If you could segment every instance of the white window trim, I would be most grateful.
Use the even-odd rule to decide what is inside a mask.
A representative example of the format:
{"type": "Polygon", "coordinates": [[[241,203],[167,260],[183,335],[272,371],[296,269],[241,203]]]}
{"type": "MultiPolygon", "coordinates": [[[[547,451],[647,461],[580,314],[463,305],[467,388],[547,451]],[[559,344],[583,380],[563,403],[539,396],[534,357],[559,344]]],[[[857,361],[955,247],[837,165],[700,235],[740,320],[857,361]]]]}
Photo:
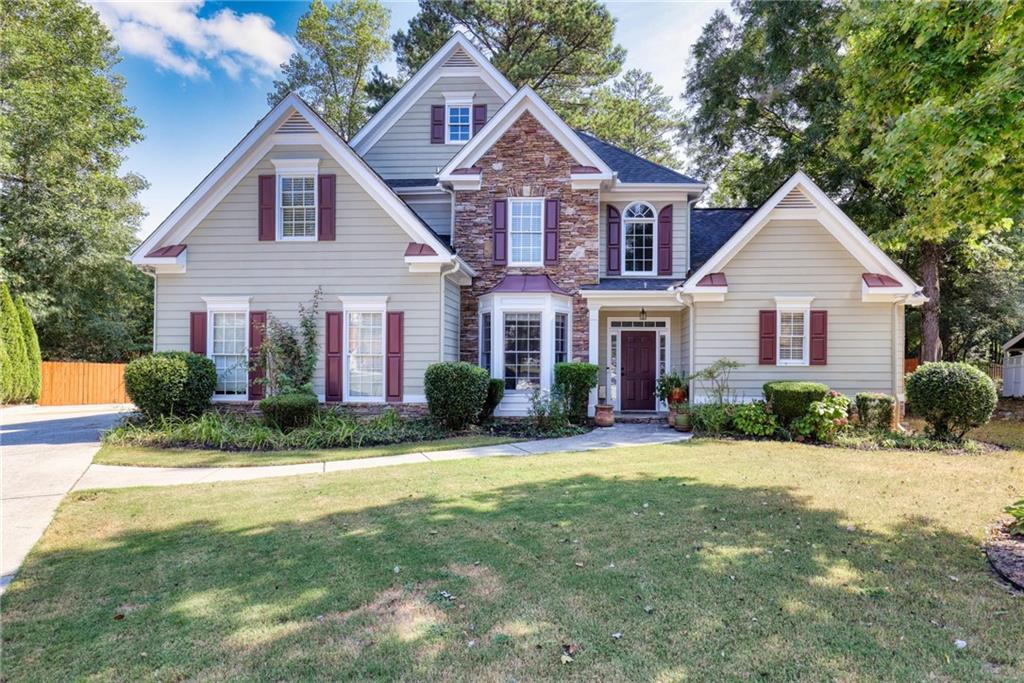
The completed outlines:
{"type": "MultiPolygon", "coordinates": [[[[665,373],[672,373],[671,319],[660,317],[648,317],[647,322],[663,322],[665,327],[637,328],[617,328],[612,326],[612,322],[633,321],[641,321],[639,316],[628,317],[618,316],[606,318],[605,323],[607,336],[605,366],[606,374],[614,362],[615,372],[615,396],[611,402],[616,412],[621,411],[621,396],[622,392],[621,367],[620,359],[612,357],[612,338],[617,337],[615,346],[617,355],[621,355],[621,331],[648,331],[655,332],[658,336],[656,352],[660,349],[660,337],[665,337],[666,359],[665,373]]],[[[655,399],[655,410],[667,410],[667,405],[659,399],[655,399]]],[[[660,361],[656,366],[656,382],[661,376],[660,361]]],[[[607,392],[611,391],[611,378],[606,376],[607,392]]]]}
{"type": "Polygon", "coordinates": [[[342,304],[343,335],[342,344],[343,351],[342,358],[343,393],[342,401],[346,403],[350,402],[363,403],[385,403],[387,391],[387,304],[389,297],[385,295],[351,295],[338,297],[342,304]],[[382,393],[380,397],[351,397],[350,392],[349,335],[350,327],[348,315],[353,312],[378,312],[382,314],[382,351],[384,359],[382,381],[382,393]]]}
{"type": "Polygon", "coordinates": [[[483,332],[484,328],[483,321],[485,315],[490,316],[490,335],[493,340],[494,314],[490,309],[480,309],[478,316],[478,364],[490,373],[493,372],[494,360],[492,344],[492,339],[484,339],[483,332]],[[486,368],[483,363],[483,356],[485,348],[491,348],[492,352],[490,355],[490,364],[486,368]]]}
{"type": "MultiPolygon", "coordinates": [[[[249,315],[251,296],[241,297],[212,296],[208,297],[201,297],[206,305],[206,357],[213,360],[213,325],[214,313],[241,312],[245,314],[244,319],[246,330],[246,350],[245,354],[247,363],[251,346],[251,326],[249,322],[249,315]]],[[[214,394],[210,399],[215,402],[237,402],[249,400],[248,381],[246,381],[246,394],[222,395],[214,394]]]]}
{"type": "Polygon", "coordinates": [[[639,200],[626,203],[621,209],[620,242],[620,274],[624,277],[656,277],[658,272],[658,212],[652,204],[645,201],[639,200]],[[653,216],[651,220],[653,224],[652,237],[652,269],[648,271],[626,271],[626,240],[627,228],[630,223],[647,222],[646,219],[626,219],[626,212],[631,205],[638,204],[648,207],[652,212],[653,216]]]}
{"type": "Polygon", "coordinates": [[[506,233],[506,252],[508,256],[508,265],[516,267],[542,267],[544,263],[544,236],[546,225],[545,199],[541,197],[510,197],[507,202],[506,233]],[[540,258],[535,261],[517,261],[513,259],[512,244],[512,208],[515,203],[528,203],[526,202],[540,203],[540,258]]]}
{"type": "Polygon", "coordinates": [[[475,93],[471,92],[447,92],[443,94],[445,101],[444,113],[445,123],[445,144],[450,145],[456,145],[460,146],[466,144],[473,136],[473,105],[475,93]],[[453,107],[468,107],[469,111],[468,128],[469,137],[465,140],[451,140],[449,110],[453,107]]]}
{"type": "Polygon", "coordinates": [[[809,366],[810,312],[810,306],[814,296],[776,296],[776,366],[809,366]],[[781,355],[781,339],[782,333],[781,316],[783,312],[803,314],[803,331],[802,360],[782,360],[781,355]]]}
{"type": "Polygon", "coordinates": [[[319,190],[318,183],[320,159],[289,159],[271,159],[276,171],[275,186],[275,236],[277,241],[316,241],[318,237],[319,225],[319,190]],[[314,197],[314,227],[312,236],[296,236],[284,237],[283,229],[282,182],[284,178],[301,178],[304,177],[313,177],[314,181],[313,193],[314,197]]]}

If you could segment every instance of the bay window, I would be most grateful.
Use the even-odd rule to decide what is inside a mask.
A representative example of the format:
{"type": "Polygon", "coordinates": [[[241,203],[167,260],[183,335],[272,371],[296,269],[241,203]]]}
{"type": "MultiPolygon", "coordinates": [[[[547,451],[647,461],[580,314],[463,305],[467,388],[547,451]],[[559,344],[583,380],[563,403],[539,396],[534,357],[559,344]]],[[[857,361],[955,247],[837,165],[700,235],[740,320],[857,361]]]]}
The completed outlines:
{"type": "Polygon", "coordinates": [[[492,373],[492,353],[491,349],[492,343],[492,314],[488,312],[481,313],[480,332],[480,342],[479,365],[489,373],[492,373]]]}
{"type": "Polygon", "coordinates": [[[556,313],[555,318],[554,341],[554,362],[559,363],[568,362],[568,315],[564,313],[556,313]]]}
{"type": "Polygon", "coordinates": [[[541,313],[506,313],[504,319],[504,370],[505,386],[507,390],[529,390],[540,386],[541,376],[541,313]]]}

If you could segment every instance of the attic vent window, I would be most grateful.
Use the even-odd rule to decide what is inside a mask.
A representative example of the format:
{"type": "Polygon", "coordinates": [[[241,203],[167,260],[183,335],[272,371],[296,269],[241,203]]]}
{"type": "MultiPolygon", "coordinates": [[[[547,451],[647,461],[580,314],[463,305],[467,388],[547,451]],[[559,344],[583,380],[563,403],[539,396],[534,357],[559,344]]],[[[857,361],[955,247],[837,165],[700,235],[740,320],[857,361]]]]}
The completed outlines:
{"type": "Polygon", "coordinates": [[[777,208],[788,209],[812,209],[816,208],[814,203],[798,188],[795,188],[778,203],[777,208]]]}
{"type": "Polygon", "coordinates": [[[289,134],[303,134],[314,133],[315,131],[311,124],[298,112],[293,112],[279,127],[277,130],[278,133],[289,134]]]}
{"type": "Polygon", "coordinates": [[[445,62],[443,66],[448,67],[473,67],[475,64],[471,57],[461,48],[457,48],[445,62]]]}

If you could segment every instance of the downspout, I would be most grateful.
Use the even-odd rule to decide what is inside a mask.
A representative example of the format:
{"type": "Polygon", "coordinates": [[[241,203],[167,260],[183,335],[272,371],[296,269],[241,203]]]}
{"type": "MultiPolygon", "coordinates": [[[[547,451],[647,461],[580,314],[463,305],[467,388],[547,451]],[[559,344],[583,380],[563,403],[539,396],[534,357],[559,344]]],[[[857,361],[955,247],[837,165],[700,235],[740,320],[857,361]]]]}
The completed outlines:
{"type": "Polygon", "coordinates": [[[143,273],[153,278],[153,319],[152,323],[153,327],[152,334],[152,350],[155,354],[157,350],[157,322],[156,318],[158,291],[158,279],[156,274],[152,268],[146,267],[145,266],[138,269],[143,273]]]}
{"type": "Polygon", "coordinates": [[[443,265],[439,272],[439,362],[444,362],[445,334],[445,305],[446,301],[445,284],[445,278],[460,271],[461,266],[458,261],[454,261],[450,270],[445,271],[443,265]]]}
{"type": "MultiPolygon", "coordinates": [[[[692,376],[694,372],[694,356],[695,350],[694,346],[695,314],[695,307],[694,302],[687,302],[684,300],[685,294],[676,288],[675,293],[676,301],[688,309],[688,334],[689,340],[688,357],[688,375],[692,376]]],[[[693,380],[688,381],[688,392],[691,403],[694,396],[693,380]]]]}

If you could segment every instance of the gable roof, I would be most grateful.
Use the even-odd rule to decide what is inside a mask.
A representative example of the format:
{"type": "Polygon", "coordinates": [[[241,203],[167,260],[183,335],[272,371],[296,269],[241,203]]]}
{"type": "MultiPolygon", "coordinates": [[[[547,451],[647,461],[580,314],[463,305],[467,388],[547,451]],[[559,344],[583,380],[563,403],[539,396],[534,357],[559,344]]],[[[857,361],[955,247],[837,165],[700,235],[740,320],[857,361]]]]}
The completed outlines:
{"type": "Polygon", "coordinates": [[[690,269],[699,268],[735,234],[757,209],[751,208],[692,208],[690,218],[690,269]]]}
{"type": "Polygon", "coordinates": [[[526,112],[530,112],[581,166],[588,166],[587,173],[604,176],[611,180],[613,175],[612,170],[596,152],[580,138],[578,134],[561,119],[539,95],[528,86],[524,86],[494,114],[484,127],[459,150],[438,174],[439,180],[450,180],[452,175],[464,175],[481,156],[526,112]]]}
{"type": "Polygon", "coordinates": [[[1008,351],[1017,347],[1024,348],[1024,332],[1022,332],[1015,337],[1005,344],[1004,344],[1002,348],[1004,351],[1008,351]]]}
{"type": "Polygon", "coordinates": [[[471,73],[478,75],[505,101],[515,93],[515,87],[461,31],[455,31],[449,39],[388,101],[350,140],[351,147],[362,156],[402,117],[439,78],[447,74],[460,75],[471,73]]]}
{"type": "Polygon", "coordinates": [[[576,133],[584,142],[594,150],[617,175],[620,182],[627,183],[704,184],[700,180],[683,174],[643,158],[617,146],[602,140],[577,128],[576,133]]]}
{"type": "Polygon", "coordinates": [[[891,276],[900,283],[900,288],[892,294],[916,295],[921,288],[895,262],[870,240],[864,232],[802,171],[797,171],[771,195],[715,253],[694,273],[687,279],[682,288],[683,292],[693,292],[698,283],[709,273],[722,271],[726,264],[773,218],[801,218],[814,217],[869,272],[891,276]],[[788,208],[795,203],[799,204],[800,208],[788,208]]]}
{"type": "Polygon", "coordinates": [[[131,253],[130,260],[137,265],[145,265],[148,254],[169,237],[180,243],[276,144],[320,144],[336,161],[414,241],[428,245],[438,253],[452,255],[451,249],[328,124],[295,93],[290,93],[254,126],[228,154],[145,240],[131,253]],[[296,113],[306,120],[314,132],[312,136],[289,133],[278,134],[279,126],[285,123],[294,126],[296,113]]]}

